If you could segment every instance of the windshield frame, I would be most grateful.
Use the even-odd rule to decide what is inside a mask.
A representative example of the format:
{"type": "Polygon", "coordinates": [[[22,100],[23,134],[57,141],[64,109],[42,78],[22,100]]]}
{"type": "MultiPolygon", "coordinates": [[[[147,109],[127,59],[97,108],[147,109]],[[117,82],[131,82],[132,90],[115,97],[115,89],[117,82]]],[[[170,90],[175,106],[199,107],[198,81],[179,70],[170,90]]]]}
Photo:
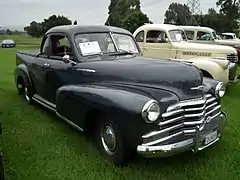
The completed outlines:
{"type": "Polygon", "coordinates": [[[134,54],[140,54],[141,52],[139,45],[137,43],[134,38],[130,34],[117,32],[107,31],[105,32],[89,32],[77,33],[73,36],[73,40],[76,47],[77,54],[82,58],[86,59],[87,61],[87,58],[94,56],[111,55],[117,54],[116,55],[120,53],[123,53],[124,51],[119,50],[117,45],[116,44],[115,40],[113,36],[113,34],[116,34],[123,35],[127,36],[131,38],[138,51],[138,53],[131,52],[134,54]],[[104,34],[109,35],[109,37],[111,40],[113,44],[115,51],[113,52],[106,52],[98,54],[83,55],[81,49],[80,49],[76,40],[76,36],[80,35],[84,35],[85,34],[104,34]]]}

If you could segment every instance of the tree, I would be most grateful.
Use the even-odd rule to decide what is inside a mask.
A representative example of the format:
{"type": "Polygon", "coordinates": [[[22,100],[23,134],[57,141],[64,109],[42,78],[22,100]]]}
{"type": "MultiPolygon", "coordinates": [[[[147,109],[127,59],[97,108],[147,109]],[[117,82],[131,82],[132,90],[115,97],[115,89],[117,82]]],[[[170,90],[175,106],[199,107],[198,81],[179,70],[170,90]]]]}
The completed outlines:
{"type": "Polygon", "coordinates": [[[45,20],[40,24],[42,24],[43,32],[43,34],[47,32],[50,29],[57,26],[66,25],[71,25],[72,23],[73,22],[66,17],[62,16],[51,15],[53,16],[51,16],[47,19],[43,19],[45,20]]]}
{"type": "Polygon", "coordinates": [[[240,1],[238,0],[218,0],[216,4],[220,7],[220,13],[222,16],[222,26],[223,26],[225,31],[233,31],[239,29],[239,24],[238,20],[240,19],[240,1]]]}
{"type": "Polygon", "coordinates": [[[168,9],[165,13],[165,17],[164,22],[166,24],[183,25],[187,25],[187,20],[191,15],[191,13],[188,6],[184,4],[177,3],[173,3],[171,4],[170,4],[168,9]]]}
{"type": "Polygon", "coordinates": [[[122,19],[126,16],[131,9],[136,9],[140,10],[140,1],[138,0],[111,0],[110,4],[108,8],[109,11],[108,12],[109,15],[105,24],[106,25],[108,25],[120,27],[122,19]]]}
{"type": "Polygon", "coordinates": [[[218,32],[222,32],[224,31],[224,27],[222,25],[222,18],[223,18],[221,14],[217,13],[217,11],[215,9],[211,8],[209,9],[207,14],[201,16],[202,21],[198,24],[202,26],[207,26],[212,28],[216,30],[218,32]]]}
{"type": "Polygon", "coordinates": [[[42,26],[41,23],[37,23],[36,21],[32,21],[29,26],[25,27],[24,28],[24,32],[25,30],[27,34],[33,37],[41,37],[43,34],[42,26]]]}
{"type": "Polygon", "coordinates": [[[6,32],[7,35],[12,35],[14,33],[9,29],[7,29],[6,32]]]}
{"type": "Polygon", "coordinates": [[[48,18],[49,19],[44,19],[44,21],[39,23],[35,21],[32,21],[29,26],[25,27],[24,29],[27,33],[29,35],[35,37],[40,37],[44,35],[47,31],[53,27],[59,26],[62,25],[70,25],[73,23],[69,19],[63,16],[59,16],[53,15],[48,18]]]}
{"type": "Polygon", "coordinates": [[[132,33],[139,27],[145,24],[146,23],[152,23],[147,16],[147,15],[138,10],[134,9],[130,10],[132,11],[129,11],[128,15],[122,20],[121,27],[128,30],[132,33]]]}

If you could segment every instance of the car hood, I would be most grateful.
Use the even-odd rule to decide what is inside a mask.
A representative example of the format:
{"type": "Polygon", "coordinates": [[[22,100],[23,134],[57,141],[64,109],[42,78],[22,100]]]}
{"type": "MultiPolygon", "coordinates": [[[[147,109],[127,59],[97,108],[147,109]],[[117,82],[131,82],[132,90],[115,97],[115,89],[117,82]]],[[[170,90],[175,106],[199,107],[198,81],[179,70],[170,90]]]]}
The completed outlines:
{"type": "Polygon", "coordinates": [[[191,90],[192,87],[197,87],[202,85],[202,77],[199,71],[196,67],[189,63],[185,63],[181,62],[168,60],[147,58],[140,56],[125,56],[123,57],[116,57],[112,58],[108,57],[105,58],[84,63],[80,63],[77,70],[85,74],[87,78],[84,81],[88,83],[94,79],[95,82],[104,83],[108,83],[112,85],[119,85],[137,87],[147,87],[169,91],[175,93],[182,101],[183,99],[196,98],[202,96],[202,91],[198,90],[191,90]]]}
{"type": "Polygon", "coordinates": [[[221,45],[205,44],[197,43],[181,42],[179,43],[173,43],[173,46],[178,49],[187,50],[189,51],[194,50],[196,52],[207,52],[218,53],[216,52],[223,53],[236,53],[236,51],[233,47],[221,45]]]}
{"type": "Polygon", "coordinates": [[[235,39],[237,40],[215,40],[215,42],[217,42],[218,44],[225,45],[229,45],[233,46],[237,45],[235,46],[240,46],[240,39],[235,39]]]}

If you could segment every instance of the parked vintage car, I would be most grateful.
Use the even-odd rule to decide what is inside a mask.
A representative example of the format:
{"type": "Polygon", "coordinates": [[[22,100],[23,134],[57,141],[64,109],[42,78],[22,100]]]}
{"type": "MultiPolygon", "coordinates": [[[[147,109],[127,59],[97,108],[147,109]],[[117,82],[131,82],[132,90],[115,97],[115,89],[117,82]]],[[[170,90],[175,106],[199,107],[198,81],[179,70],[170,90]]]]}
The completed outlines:
{"type": "Polygon", "coordinates": [[[233,33],[225,32],[226,33],[221,33],[221,35],[222,39],[231,40],[233,40],[240,41],[240,39],[235,35],[237,34],[233,33]]]}
{"type": "MultiPolygon", "coordinates": [[[[233,47],[237,50],[237,55],[240,62],[240,40],[234,40],[236,41],[223,39],[218,39],[216,35],[216,31],[211,28],[207,27],[195,26],[178,26],[185,30],[189,42],[201,43],[206,44],[210,44],[225,45],[233,47]]],[[[231,57],[232,61],[236,61],[236,58],[231,57]]]]}
{"type": "Polygon", "coordinates": [[[13,40],[9,39],[10,40],[6,39],[8,40],[3,40],[1,43],[2,48],[12,48],[16,46],[16,44],[13,40]]]}
{"type": "Polygon", "coordinates": [[[120,28],[105,26],[90,26],[68,25],[51,28],[45,35],[42,40],[40,52],[17,52],[16,57],[15,82],[19,93],[25,98],[28,103],[35,101],[50,109],[61,118],[78,129],[95,138],[97,146],[102,154],[117,165],[127,162],[135,151],[146,157],[156,157],[169,156],[183,151],[192,150],[196,152],[202,150],[218,141],[226,120],[226,115],[221,110],[221,97],[225,94],[224,83],[203,77],[199,69],[190,63],[184,63],[177,61],[152,59],[142,57],[140,49],[131,33],[120,28]]]}
{"type": "Polygon", "coordinates": [[[222,81],[225,85],[231,82],[235,82],[237,78],[237,65],[235,61],[231,62],[234,58],[237,58],[235,49],[231,47],[225,46],[209,45],[205,45],[194,43],[189,43],[185,34],[183,30],[177,26],[173,25],[165,24],[145,24],[137,29],[133,34],[136,40],[140,46],[143,53],[143,56],[147,57],[156,58],[187,61],[192,63],[198,67],[203,73],[204,76],[217,80],[222,81]]]}

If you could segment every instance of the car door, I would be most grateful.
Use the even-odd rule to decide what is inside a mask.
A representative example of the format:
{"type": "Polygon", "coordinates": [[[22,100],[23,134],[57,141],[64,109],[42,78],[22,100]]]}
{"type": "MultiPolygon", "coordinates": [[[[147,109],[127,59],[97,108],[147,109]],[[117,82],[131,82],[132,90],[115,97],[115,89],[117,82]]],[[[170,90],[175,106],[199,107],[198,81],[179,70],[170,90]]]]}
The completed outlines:
{"type": "Polygon", "coordinates": [[[170,41],[169,42],[169,38],[165,32],[156,30],[151,30],[147,32],[146,37],[146,41],[145,41],[143,49],[144,49],[143,55],[146,57],[157,58],[166,58],[166,59],[170,57],[172,45],[170,41]]]}
{"type": "Polygon", "coordinates": [[[32,57],[32,60],[29,66],[29,72],[34,84],[34,87],[35,93],[43,98],[45,98],[44,97],[46,93],[45,90],[46,92],[45,86],[46,88],[45,75],[45,69],[47,66],[47,65],[46,61],[48,56],[48,52],[50,45],[49,37],[47,36],[46,36],[44,37],[43,38],[40,52],[41,53],[36,56],[38,57],[32,57]]]}
{"type": "Polygon", "coordinates": [[[74,66],[73,67],[71,63],[64,63],[63,59],[64,55],[68,55],[72,58],[72,53],[70,49],[70,44],[68,39],[64,34],[58,33],[56,34],[51,34],[50,37],[52,44],[52,52],[50,56],[46,59],[45,76],[46,92],[45,93],[46,100],[54,104],[55,104],[56,98],[56,93],[58,89],[62,86],[67,84],[71,84],[74,80],[73,75],[75,69],[74,66]]]}

